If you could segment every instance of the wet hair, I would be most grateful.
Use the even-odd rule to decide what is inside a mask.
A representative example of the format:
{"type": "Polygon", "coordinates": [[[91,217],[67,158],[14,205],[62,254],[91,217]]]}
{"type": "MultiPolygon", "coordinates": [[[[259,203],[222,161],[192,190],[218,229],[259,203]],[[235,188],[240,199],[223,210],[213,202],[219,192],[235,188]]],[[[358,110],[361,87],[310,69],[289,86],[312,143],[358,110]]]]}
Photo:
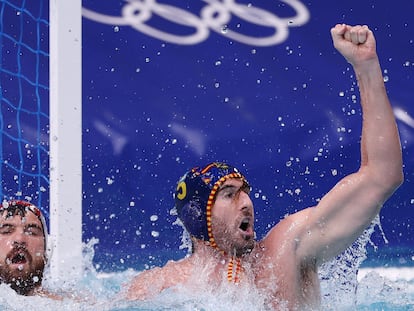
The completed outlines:
{"type": "Polygon", "coordinates": [[[24,217],[29,212],[33,213],[40,221],[44,239],[44,243],[45,257],[47,260],[47,241],[48,235],[46,222],[44,217],[39,208],[31,203],[27,201],[21,200],[10,200],[8,201],[3,201],[0,205],[0,215],[7,217],[12,217],[18,215],[24,217]],[[4,215],[5,211],[8,214],[4,215]]]}
{"type": "Polygon", "coordinates": [[[240,178],[248,187],[248,184],[244,176],[240,173],[238,169],[226,163],[220,162],[214,162],[202,167],[195,167],[188,171],[178,182],[174,197],[175,199],[175,206],[179,220],[181,221],[185,228],[191,236],[204,241],[209,241],[212,246],[216,246],[212,233],[211,224],[211,211],[215,198],[217,192],[220,186],[229,178],[240,178]]]}

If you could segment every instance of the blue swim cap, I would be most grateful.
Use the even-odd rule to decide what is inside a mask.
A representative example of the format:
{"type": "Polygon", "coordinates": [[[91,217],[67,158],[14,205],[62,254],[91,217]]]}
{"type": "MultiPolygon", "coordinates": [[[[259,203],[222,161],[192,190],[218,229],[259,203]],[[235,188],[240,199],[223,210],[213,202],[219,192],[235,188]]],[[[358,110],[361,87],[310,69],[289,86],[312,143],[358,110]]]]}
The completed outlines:
{"type": "Polygon", "coordinates": [[[195,167],[185,174],[178,182],[175,194],[175,206],[177,211],[178,217],[190,235],[198,239],[211,242],[212,246],[216,246],[214,239],[211,232],[211,210],[215,197],[215,195],[221,184],[230,178],[240,178],[247,184],[246,180],[239,170],[229,164],[218,162],[213,162],[204,167],[195,167]]]}

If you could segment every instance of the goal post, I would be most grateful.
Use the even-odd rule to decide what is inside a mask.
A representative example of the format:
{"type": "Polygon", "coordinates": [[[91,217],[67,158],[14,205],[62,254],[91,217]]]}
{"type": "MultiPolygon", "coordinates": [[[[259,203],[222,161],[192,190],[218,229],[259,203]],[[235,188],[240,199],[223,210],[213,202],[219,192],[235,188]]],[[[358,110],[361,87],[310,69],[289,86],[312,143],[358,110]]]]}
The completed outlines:
{"type": "Polygon", "coordinates": [[[82,36],[81,25],[82,21],[81,8],[81,0],[62,1],[58,0],[50,0],[49,5],[50,31],[49,35],[50,53],[49,63],[50,67],[50,132],[49,136],[50,148],[50,233],[52,252],[50,267],[52,280],[74,281],[80,278],[83,269],[82,256],[82,68],[82,36]]]}

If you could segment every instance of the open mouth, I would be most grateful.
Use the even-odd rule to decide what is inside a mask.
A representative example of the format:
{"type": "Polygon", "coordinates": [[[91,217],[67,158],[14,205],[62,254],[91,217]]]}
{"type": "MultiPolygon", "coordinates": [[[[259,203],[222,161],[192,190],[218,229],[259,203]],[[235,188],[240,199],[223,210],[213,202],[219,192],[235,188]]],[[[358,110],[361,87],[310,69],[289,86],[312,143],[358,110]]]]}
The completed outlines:
{"type": "Polygon", "coordinates": [[[250,222],[248,218],[244,218],[241,223],[239,227],[242,231],[246,231],[248,230],[250,226],[250,222]]]}
{"type": "Polygon", "coordinates": [[[10,253],[6,260],[8,264],[12,264],[21,265],[26,264],[30,259],[30,255],[25,251],[21,249],[17,249],[10,253]]]}
{"type": "Polygon", "coordinates": [[[17,254],[11,258],[11,263],[14,264],[23,264],[27,262],[27,259],[25,254],[23,253],[19,253],[17,254]]]}
{"type": "Polygon", "coordinates": [[[246,218],[243,218],[239,226],[239,231],[240,229],[245,239],[247,238],[249,239],[254,236],[254,227],[252,221],[253,221],[252,218],[248,217],[244,217],[246,218]]]}

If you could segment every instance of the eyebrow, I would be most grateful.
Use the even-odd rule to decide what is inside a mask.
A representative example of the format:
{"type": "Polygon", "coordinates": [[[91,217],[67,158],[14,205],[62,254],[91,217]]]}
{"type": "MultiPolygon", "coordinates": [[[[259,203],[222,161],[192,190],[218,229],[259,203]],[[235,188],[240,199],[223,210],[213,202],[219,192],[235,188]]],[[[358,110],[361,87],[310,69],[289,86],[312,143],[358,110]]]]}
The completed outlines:
{"type": "Polygon", "coordinates": [[[226,184],[228,185],[224,185],[218,189],[218,192],[221,192],[219,191],[225,190],[231,188],[238,188],[238,186],[230,184],[226,184]]]}
{"type": "Polygon", "coordinates": [[[225,185],[218,189],[217,194],[218,195],[224,191],[227,190],[236,190],[236,193],[238,193],[242,192],[245,187],[245,186],[244,182],[241,186],[230,184],[225,185]]]}
{"type": "MultiPolygon", "coordinates": [[[[24,227],[25,229],[36,228],[40,230],[43,228],[36,223],[27,223],[29,224],[25,224],[24,227]]],[[[0,229],[5,228],[12,228],[16,227],[16,225],[12,223],[6,222],[4,223],[0,223],[0,229]]]]}
{"type": "Polygon", "coordinates": [[[30,223],[26,225],[25,228],[36,228],[40,230],[42,230],[42,227],[35,223],[30,223]]]}

